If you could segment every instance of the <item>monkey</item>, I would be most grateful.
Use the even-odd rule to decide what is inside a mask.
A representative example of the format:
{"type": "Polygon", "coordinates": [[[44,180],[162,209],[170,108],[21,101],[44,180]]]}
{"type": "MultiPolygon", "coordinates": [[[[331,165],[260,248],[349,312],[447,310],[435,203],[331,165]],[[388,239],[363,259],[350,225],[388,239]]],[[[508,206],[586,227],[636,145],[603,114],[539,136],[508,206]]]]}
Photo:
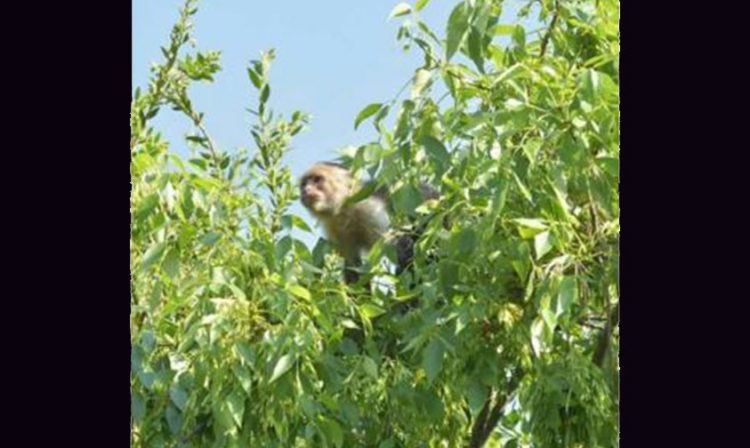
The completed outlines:
{"type": "Polygon", "coordinates": [[[305,172],[300,181],[300,192],[301,202],[323,226],[325,234],[345,261],[344,275],[346,283],[355,283],[358,279],[357,273],[351,269],[361,264],[361,257],[367,251],[380,239],[384,237],[390,228],[390,218],[386,206],[384,192],[380,191],[354,204],[348,204],[347,200],[362,188],[362,184],[355,180],[344,166],[331,162],[318,162],[305,172]]]}
{"type": "MultiPolygon", "coordinates": [[[[384,189],[375,190],[370,196],[355,203],[349,203],[348,199],[365,187],[365,184],[355,180],[349,170],[342,165],[331,162],[318,162],[306,171],[300,179],[300,194],[301,202],[323,226],[326,236],[345,260],[344,279],[347,284],[356,283],[359,275],[352,268],[360,266],[363,254],[367,253],[378,240],[386,237],[392,226],[387,204],[388,196],[384,189]]],[[[418,234],[412,233],[393,238],[388,242],[395,247],[397,256],[397,276],[411,264],[413,257],[413,247],[418,234]]],[[[420,187],[423,199],[436,199],[439,193],[433,188],[423,183],[420,187]]]]}

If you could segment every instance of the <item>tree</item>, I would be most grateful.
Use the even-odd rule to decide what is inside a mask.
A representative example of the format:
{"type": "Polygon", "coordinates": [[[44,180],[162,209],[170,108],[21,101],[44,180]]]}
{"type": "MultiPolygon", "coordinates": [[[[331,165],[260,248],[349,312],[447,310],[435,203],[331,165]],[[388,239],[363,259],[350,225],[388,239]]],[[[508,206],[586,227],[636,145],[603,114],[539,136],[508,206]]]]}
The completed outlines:
{"type": "Polygon", "coordinates": [[[425,63],[414,71],[408,97],[367,105],[354,120],[355,127],[371,121],[380,137],[342,155],[344,162],[373,176],[391,189],[397,226],[423,226],[412,271],[395,278],[378,261],[393,254],[380,245],[369,255],[362,283],[349,287],[340,282],[341,261],[322,240],[311,251],[291,231],[311,231],[305,222],[287,209],[296,196],[294,181],[281,161],[292,137],[305,128],[306,114],[278,117],[269,109],[271,50],[247,66],[249,85],[258,91],[252,153],[217,149],[187,93],[192,82],[209,81],[220,68],[218,51],[186,53],[197,2],[187,0],[145,93],[136,90],[131,108],[132,202],[131,262],[132,394],[133,444],[137,446],[376,446],[461,446],[608,447],[617,445],[619,272],[619,91],[618,3],[614,1],[533,0],[519,14],[537,14],[544,27],[535,32],[501,21],[501,0],[460,1],[455,5],[442,40],[418,18],[430,0],[395,6],[391,17],[404,21],[397,34],[404,47],[422,51],[425,63]],[[186,160],[175,155],[148,122],[166,105],[189,117],[197,132],[187,137],[195,156],[186,160]],[[420,204],[418,184],[428,180],[441,191],[442,201],[420,204]],[[394,288],[366,287],[373,277],[391,279],[394,288]],[[392,112],[397,119],[391,129],[383,121],[392,112]],[[452,223],[450,231],[441,227],[444,216],[452,223]]]}

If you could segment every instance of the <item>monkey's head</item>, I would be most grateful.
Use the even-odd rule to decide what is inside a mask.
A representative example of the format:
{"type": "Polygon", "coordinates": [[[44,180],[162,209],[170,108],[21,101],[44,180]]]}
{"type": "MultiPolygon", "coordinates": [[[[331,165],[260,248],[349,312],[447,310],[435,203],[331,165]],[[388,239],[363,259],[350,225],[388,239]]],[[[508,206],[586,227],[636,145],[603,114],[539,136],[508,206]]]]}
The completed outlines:
{"type": "Polygon", "coordinates": [[[300,183],[301,203],[317,217],[326,217],[338,214],[344,202],[351,193],[355,184],[348,170],[337,164],[326,162],[319,162],[312,166],[302,177],[300,183]]]}

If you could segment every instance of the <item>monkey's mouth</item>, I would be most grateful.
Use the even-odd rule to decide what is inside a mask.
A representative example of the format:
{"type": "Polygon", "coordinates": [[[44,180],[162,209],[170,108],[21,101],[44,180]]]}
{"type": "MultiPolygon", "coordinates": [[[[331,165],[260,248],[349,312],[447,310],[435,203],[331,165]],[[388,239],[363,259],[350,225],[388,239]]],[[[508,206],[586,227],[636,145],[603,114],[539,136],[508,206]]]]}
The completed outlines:
{"type": "Polygon", "coordinates": [[[313,194],[303,194],[301,200],[302,198],[302,203],[307,207],[311,207],[315,205],[320,199],[321,198],[317,195],[313,194]]]}

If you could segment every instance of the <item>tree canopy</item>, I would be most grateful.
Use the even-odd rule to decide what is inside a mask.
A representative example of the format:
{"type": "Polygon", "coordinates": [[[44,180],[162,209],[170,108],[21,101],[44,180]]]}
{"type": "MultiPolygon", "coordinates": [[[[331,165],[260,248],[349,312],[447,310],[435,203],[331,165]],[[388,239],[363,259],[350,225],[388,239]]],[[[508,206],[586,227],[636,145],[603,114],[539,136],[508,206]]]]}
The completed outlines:
{"type": "Polygon", "coordinates": [[[305,219],[290,212],[290,204],[298,198],[296,183],[282,160],[293,137],[304,129],[309,117],[301,111],[285,116],[273,113],[269,71],[275,51],[268,50],[247,65],[248,88],[257,90],[258,103],[248,106],[255,119],[250,132],[253,151],[217,148],[189,96],[191,84],[211,81],[220,68],[220,52],[189,49],[197,1],[186,0],[146,88],[135,90],[131,108],[131,229],[132,445],[148,447],[421,447],[607,447],[618,446],[619,178],[619,4],[614,0],[531,0],[518,15],[537,14],[542,27],[536,31],[501,21],[502,0],[457,1],[444,30],[431,30],[418,16],[429,0],[395,4],[390,19],[402,21],[397,37],[404,48],[423,53],[424,62],[395,97],[366,105],[346,126],[375,126],[379,138],[344,152],[341,161],[391,192],[396,227],[420,226],[425,229],[415,248],[414,269],[395,277],[380,260],[394,256],[385,245],[377,244],[365,262],[361,283],[346,286],[341,279],[341,259],[324,239],[310,248],[296,237],[311,230],[305,219]],[[167,106],[187,116],[196,130],[185,138],[193,156],[179,157],[149,121],[167,106]],[[441,200],[423,202],[418,186],[426,181],[440,191],[441,200]],[[441,224],[446,216],[453,225],[448,230],[441,224]]]}

